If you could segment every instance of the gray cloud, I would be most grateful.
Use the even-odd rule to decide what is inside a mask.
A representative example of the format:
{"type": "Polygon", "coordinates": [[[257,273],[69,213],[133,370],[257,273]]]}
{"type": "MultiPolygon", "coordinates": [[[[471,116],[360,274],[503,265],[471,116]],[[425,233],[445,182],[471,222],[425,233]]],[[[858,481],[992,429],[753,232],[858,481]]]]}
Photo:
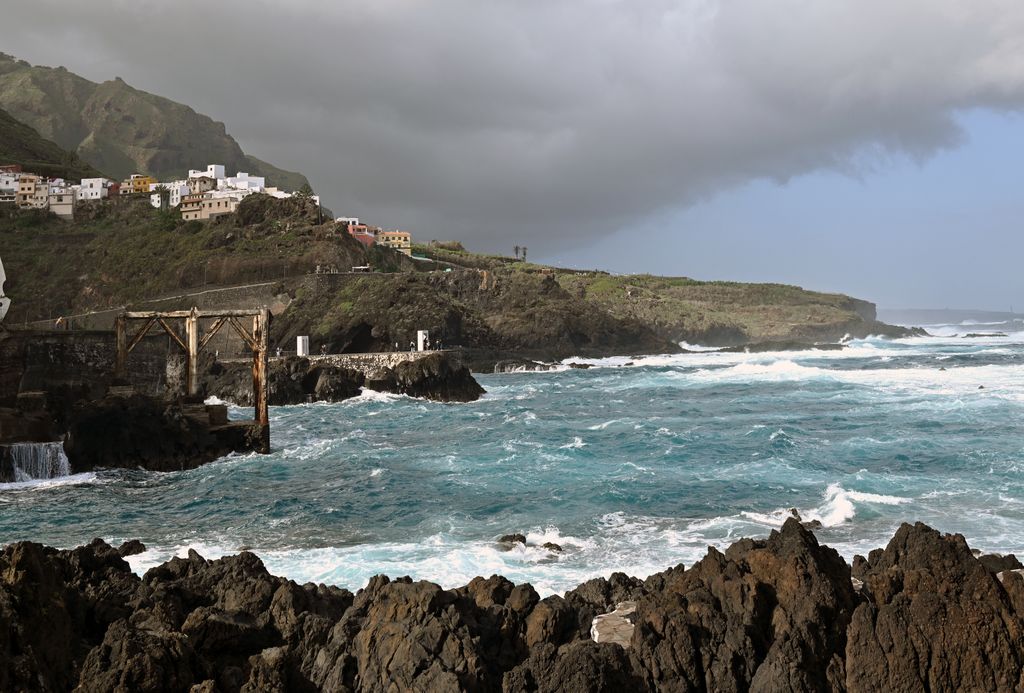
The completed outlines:
{"type": "Polygon", "coordinates": [[[137,87],[173,98],[223,121],[249,153],[308,174],[336,211],[411,229],[422,237],[462,237],[478,248],[506,247],[509,239],[558,249],[583,236],[604,234],[755,178],[783,179],[825,167],[858,175],[899,155],[921,160],[960,141],[954,115],[971,108],[1018,109],[1024,104],[1024,4],[1010,0],[775,0],[649,0],[488,0],[342,0],[334,2],[80,3],[37,0],[5,9],[0,36],[5,51],[41,64],[62,64],[95,80],[119,75],[137,87]]]}

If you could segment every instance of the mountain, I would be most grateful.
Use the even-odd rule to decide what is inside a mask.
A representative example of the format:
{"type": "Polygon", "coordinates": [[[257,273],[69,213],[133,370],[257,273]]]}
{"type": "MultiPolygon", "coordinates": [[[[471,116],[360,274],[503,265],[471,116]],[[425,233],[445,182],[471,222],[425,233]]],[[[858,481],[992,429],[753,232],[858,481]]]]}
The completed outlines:
{"type": "Polygon", "coordinates": [[[101,173],[80,159],[78,155],[61,148],[58,144],[44,138],[33,128],[19,121],[0,108],[0,165],[11,164],[20,164],[25,170],[50,176],[77,180],[82,178],[102,176],[101,173]]]}
{"type": "Polygon", "coordinates": [[[209,163],[223,163],[229,172],[242,171],[266,177],[268,184],[295,191],[308,181],[303,175],[278,168],[245,153],[240,146],[226,131],[225,125],[195,111],[188,106],[136,89],[118,78],[101,83],[92,82],[61,67],[35,66],[0,52],[0,105],[15,118],[33,127],[44,137],[77,154],[88,163],[116,178],[124,178],[133,173],[144,173],[165,180],[184,177],[189,169],[205,167],[209,163]]]}

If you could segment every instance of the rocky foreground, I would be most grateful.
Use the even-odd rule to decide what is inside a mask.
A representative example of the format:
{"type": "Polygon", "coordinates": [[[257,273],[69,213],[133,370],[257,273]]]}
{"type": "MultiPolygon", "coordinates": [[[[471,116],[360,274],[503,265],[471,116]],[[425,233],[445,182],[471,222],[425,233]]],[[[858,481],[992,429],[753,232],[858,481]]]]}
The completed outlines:
{"type": "Polygon", "coordinates": [[[270,575],[251,552],[209,562],[193,552],[152,569],[141,578],[132,573],[123,556],[143,549],[136,541],[115,549],[100,541],[64,552],[31,543],[12,544],[0,552],[0,689],[58,691],[689,691],[1010,691],[1024,687],[1024,578],[1015,557],[975,556],[961,535],[944,535],[924,525],[902,525],[888,545],[849,565],[794,519],[766,540],[741,540],[722,553],[714,549],[688,570],[680,565],[642,581],[619,574],[589,581],[565,595],[540,599],[530,584],[514,585],[501,577],[477,578],[464,587],[447,591],[429,582],[375,577],[356,594],[331,586],[297,583],[270,575]],[[634,632],[628,647],[590,639],[591,621],[627,599],[637,603],[634,632]]]}

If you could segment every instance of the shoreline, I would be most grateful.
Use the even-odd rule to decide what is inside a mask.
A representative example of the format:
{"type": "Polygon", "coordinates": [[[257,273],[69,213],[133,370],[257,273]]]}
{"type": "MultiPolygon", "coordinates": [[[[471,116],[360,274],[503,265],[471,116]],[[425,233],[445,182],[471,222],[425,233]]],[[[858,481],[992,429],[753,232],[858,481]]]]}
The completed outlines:
{"type": "Polygon", "coordinates": [[[942,534],[922,524],[902,525],[887,545],[848,563],[794,518],[764,539],[740,539],[722,552],[713,548],[696,564],[672,567],[641,580],[620,573],[587,581],[562,596],[540,597],[532,587],[492,575],[448,591],[430,582],[377,576],[357,592],[309,583],[303,585],[271,575],[257,555],[248,552],[209,561],[193,551],[135,576],[124,559],[145,549],[136,541],[115,549],[100,541],[61,552],[28,542],[8,545],[0,553],[0,619],[10,624],[11,637],[0,644],[0,685],[14,689],[35,680],[56,691],[87,682],[86,690],[108,690],[119,684],[133,690],[288,690],[371,690],[390,686],[470,691],[748,689],[917,690],[912,681],[927,680],[931,689],[992,688],[1024,677],[1024,664],[1011,655],[1024,636],[1024,572],[1014,556],[974,555],[962,536],[942,534]],[[924,660],[905,656],[919,635],[939,645],[924,660]],[[595,618],[619,610],[601,620],[606,642],[593,641],[595,618]],[[898,647],[878,651],[878,642],[891,639],[898,647]]]}

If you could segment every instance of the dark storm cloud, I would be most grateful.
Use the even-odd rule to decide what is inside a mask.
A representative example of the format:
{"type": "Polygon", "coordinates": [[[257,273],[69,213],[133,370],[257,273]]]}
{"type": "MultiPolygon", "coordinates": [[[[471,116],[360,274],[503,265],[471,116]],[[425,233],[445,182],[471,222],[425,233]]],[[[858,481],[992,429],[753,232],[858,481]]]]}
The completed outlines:
{"type": "Polygon", "coordinates": [[[37,0],[5,8],[0,35],[4,50],[41,64],[62,64],[95,80],[119,75],[137,87],[174,98],[225,122],[247,151],[276,164],[304,171],[335,211],[412,229],[427,237],[463,237],[479,248],[542,240],[550,247],[622,228],[653,212],[680,207],[752,178],[784,179],[824,167],[859,174],[895,155],[922,159],[959,141],[956,112],[973,108],[1019,109],[1024,101],[1024,5],[1014,0],[775,0],[688,1],[374,0],[326,2],[80,3],[37,0]]]}

